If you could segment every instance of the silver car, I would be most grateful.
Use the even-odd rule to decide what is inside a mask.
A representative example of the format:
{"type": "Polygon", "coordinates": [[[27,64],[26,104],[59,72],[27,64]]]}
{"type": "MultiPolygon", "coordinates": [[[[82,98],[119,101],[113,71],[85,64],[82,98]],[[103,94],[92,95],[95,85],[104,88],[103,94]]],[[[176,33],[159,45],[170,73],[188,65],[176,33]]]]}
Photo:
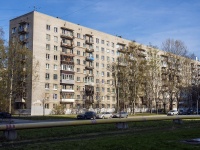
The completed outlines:
{"type": "Polygon", "coordinates": [[[176,110],[171,110],[167,113],[168,117],[170,115],[178,115],[178,111],[176,110]]]}
{"type": "Polygon", "coordinates": [[[103,112],[99,114],[97,114],[96,118],[102,119],[109,118],[107,119],[112,118],[113,114],[112,116],[112,113],[108,112],[103,112]]]}
{"type": "Polygon", "coordinates": [[[120,112],[115,114],[114,113],[113,118],[128,118],[128,113],[126,112],[120,112]]]}

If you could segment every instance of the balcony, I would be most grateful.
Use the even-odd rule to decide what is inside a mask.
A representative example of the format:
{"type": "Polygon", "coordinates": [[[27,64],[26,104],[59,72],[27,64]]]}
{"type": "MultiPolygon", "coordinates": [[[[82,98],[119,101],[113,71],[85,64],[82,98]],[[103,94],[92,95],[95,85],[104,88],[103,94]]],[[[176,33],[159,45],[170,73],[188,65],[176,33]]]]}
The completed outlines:
{"type": "Polygon", "coordinates": [[[76,54],[64,52],[61,52],[60,54],[65,56],[74,57],[75,55],[76,54]]]}
{"type": "Polygon", "coordinates": [[[86,66],[85,69],[88,70],[93,70],[95,68],[92,66],[86,66]]]}
{"type": "Polygon", "coordinates": [[[87,48],[84,50],[88,53],[90,53],[94,52],[94,51],[93,47],[92,49],[87,48]]]}
{"type": "Polygon", "coordinates": [[[147,55],[148,54],[144,51],[138,51],[138,56],[142,57],[146,57],[147,55]]]}
{"type": "Polygon", "coordinates": [[[74,103],[75,101],[75,99],[61,99],[61,103],[74,103]]]}
{"type": "Polygon", "coordinates": [[[61,64],[65,64],[74,65],[74,61],[69,60],[65,59],[62,59],[61,62],[61,64]]]}
{"type": "Polygon", "coordinates": [[[74,39],[74,36],[69,34],[65,34],[61,33],[60,36],[62,38],[64,38],[72,40],[74,39]]]}
{"type": "Polygon", "coordinates": [[[90,45],[95,43],[92,41],[94,40],[86,40],[85,43],[90,45]]]}
{"type": "Polygon", "coordinates": [[[18,33],[23,34],[27,33],[28,32],[28,28],[26,27],[22,27],[18,29],[18,33]]]}
{"type": "Polygon", "coordinates": [[[66,84],[74,84],[76,82],[73,80],[61,79],[60,82],[66,84]]]}
{"type": "Polygon", "coordinates": [[[85,82],[85,85],[94,86],[94,82],[90,82],[89,80],[89,82],[85,82]]]}
{"type": "Polygon", "coordinates": [[[117,48],[117,51],[121,53],[127,53],[128,52],[127,49],[120,47],[122,48],[117,48]]]}
{"type": "Polygon", "coordinates": [[[86,59],[86,61],[94,61],[94,57],[87,56],[86,59]]]}
{"type": "Polygon", "coordinates": [[[68,49],[73,49],[74,47],[73,48],[73,43],[65,43],[61,42],[61,47],[70,48],[68,49]]]}

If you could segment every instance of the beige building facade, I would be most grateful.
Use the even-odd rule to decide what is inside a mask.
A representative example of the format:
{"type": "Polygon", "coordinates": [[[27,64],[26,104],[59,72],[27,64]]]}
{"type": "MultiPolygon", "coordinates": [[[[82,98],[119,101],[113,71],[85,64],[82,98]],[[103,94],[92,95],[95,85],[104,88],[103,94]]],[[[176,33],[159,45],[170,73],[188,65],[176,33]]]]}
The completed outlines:
{"type": "MultiPolygon", "coordinates": [[[[113,84],[112,74],[108,68],[109,68],[112,62],[116,62],[117,58],[120,54],[119,49],[123,48],[128,45],[131,41],[124,39],[120,37],[111,35],[76,24],[71,23],[61,19],[43,14],[35,11],[26,14],[10,20],[10,38],[17,35],[26,47],[32,51],[33,57],[32,71],[33,69],[32,81],[28,86],[27,99],[22,101],[17,101],[16,109],[21,109],[24,107],[31,110],[31,115],[35,115],[50,114],[55,107],[61,104],[65,107],[66,113],[70,113],[73,109],[90,108],[96,109],[94,108],[104,109],[108,111],[115,111],[117,103],[116,96],[116,90],[113,84]]],[[[147,46],[143,46],[144,51],[144,55],[146,55],[145,49],[147,49],[147,46]]],[[[164,57],[161,65],[165,66],[164,57]]],[[[197,70],[200,70],[199,64],[197,65],[197,70]]]]}

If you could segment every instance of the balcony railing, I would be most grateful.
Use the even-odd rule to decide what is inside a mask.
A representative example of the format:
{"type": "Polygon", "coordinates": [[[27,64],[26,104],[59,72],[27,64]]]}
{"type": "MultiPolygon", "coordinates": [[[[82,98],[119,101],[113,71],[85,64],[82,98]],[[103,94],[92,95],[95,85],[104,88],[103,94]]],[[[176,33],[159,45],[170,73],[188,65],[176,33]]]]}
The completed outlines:
{"type": "Polygon", "coordinates": [[[87,70],[91,70],[95,68],[92,66],[86,66],[85,69],[87,70]]]}
{"type": "Polygon", "coordinates": [[[69,56],[70,57],[74,57],[76,55],[74,54],[65,52],[61,52],[61,55],[69,56]]]}
{"type": "Polygon", "coordinates": [[[84,50],[88,53],[90,53],[94,52],[94,49],[93,48],[89,49],[91,48],[87,48],[84,50]]]}
{"type": "Polygon", "coordinates": [[[94,61],[94,57],[87,56],[86,59],[86,61],[94,61]]]}
{"type": "Polygon", "coordinates": [[[122,48],[117,48],[117,51],[123,53],[127,53],[128,52],[127,49],[120,47],[122,48]]]}
{"type": "Polygon", "coordinates": [[[75,91],[72,89],[61,89],[61,92],[70,92],[71,93],[75,91]]]}
{"type": "Polygon", "coordinates": [[[64,103],[74,103],[75,101],[75,99],[61,99],[61,102],[64,103]]]}
{"type": "Polygon", "coordinates": [[[71,49],[73,48],[73,43],[65,43],[61,42],[61,47],[65,47],[71,49]]]}
{"type": "Polygon", "coordinates": [[[93,44],[94,43],[93,40],[86,40],[85,43],[88,44],[93,44]]]}
{"type": "Polygon", "coordinates": [[[74,36],[69,34],[64,34],[62,33],[60,34],[61,38],[65,38],[73,40],[74,38],[74,36]]]}

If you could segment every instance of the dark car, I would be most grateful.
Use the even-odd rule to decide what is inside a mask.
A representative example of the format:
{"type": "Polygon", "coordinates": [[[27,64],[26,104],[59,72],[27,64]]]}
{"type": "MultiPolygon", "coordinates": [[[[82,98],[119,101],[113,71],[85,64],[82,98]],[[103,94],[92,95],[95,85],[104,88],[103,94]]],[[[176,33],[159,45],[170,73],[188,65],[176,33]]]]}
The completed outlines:
{"type": "Polygon", "coordinates": [[[77,119],[96,119],[96,113],[92,111],[87,111],[87,112],[80,114],[77,115],[77,119]]]}
{"type": "Polygon", "coordinates": [[[3,119],[10,119],[11,118],[11,114],[7,112],[0,112],[0,118],[3,119]]]}
{"type": "Polygon", "coordinates": [[[181,110],[180,109],[178,114],[181,115],[187,115],[187,111],[181,110]]]}
{"type": "Polygon", "coordinates": [[[188,109],[187,111],[187,115],[192,115],[194,113],[193,110],[194,109],[188,109]]]}

